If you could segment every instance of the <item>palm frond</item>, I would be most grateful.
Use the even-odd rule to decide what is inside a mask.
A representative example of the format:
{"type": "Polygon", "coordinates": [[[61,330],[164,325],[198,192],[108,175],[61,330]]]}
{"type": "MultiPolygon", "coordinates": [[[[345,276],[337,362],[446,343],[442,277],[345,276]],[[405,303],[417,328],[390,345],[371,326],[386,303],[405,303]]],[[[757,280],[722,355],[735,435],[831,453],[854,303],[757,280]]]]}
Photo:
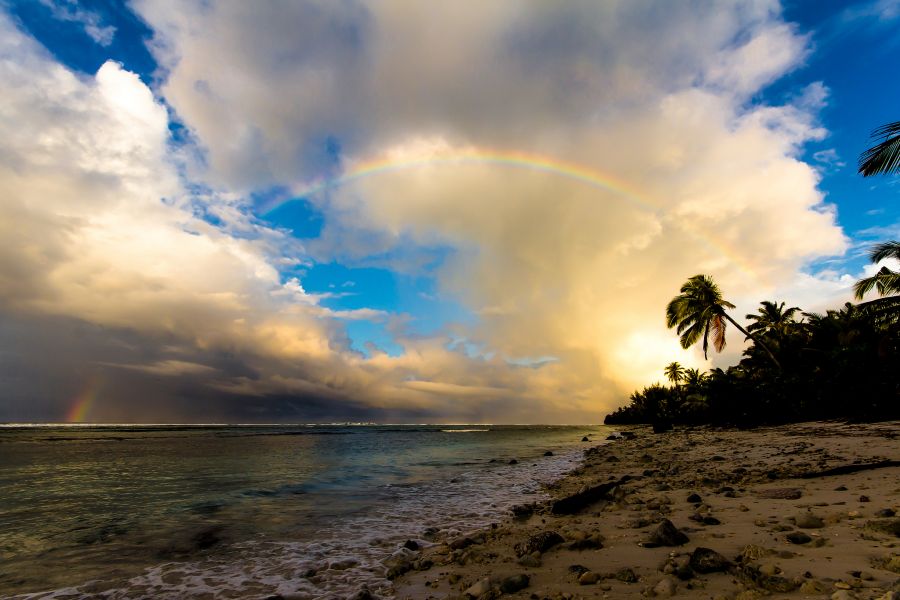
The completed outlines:
{"type": "Polygon", "coordinates": [[[716,315],[711,321],[711,326],[713,333],[713,339],[714,347],[717,352],[721,352],[725,347],[726,343],[725,335],[726,329],[726,323],[724,319],[721,315],[716,315]]]}
{"type": "Polygon", "coordinates": [[[875,245],[870,252],[870,259],[872,263],[877,263],[889,258],[900,260],[900,241],[891,240],[886,242],[875,245]]]}
{"type": "Polygon", "coordinates": [[[865,177],[880,174],[896,173],[900,168],[900,121],[884,125],[874,130],[871,136],[873,140],[878,141],[876,145],[864,151],[859,158],[858,172],[865,177]]]}
{"type": "Polygon", "coordinates": [[[854,294],[857,299],[862,299],[864,295],[873,289],[877,290],[880,296],[884,296],[893,293],[900,293],[900,273],[892,271],[886,267],[882,267],[875,275],[859,280],[854,286],[854,294]]]}

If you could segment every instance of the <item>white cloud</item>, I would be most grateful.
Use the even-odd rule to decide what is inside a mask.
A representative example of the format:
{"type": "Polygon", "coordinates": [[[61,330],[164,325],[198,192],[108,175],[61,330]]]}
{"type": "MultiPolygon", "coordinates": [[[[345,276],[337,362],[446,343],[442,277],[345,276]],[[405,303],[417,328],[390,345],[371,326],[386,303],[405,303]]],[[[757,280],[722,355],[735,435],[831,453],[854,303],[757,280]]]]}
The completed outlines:
{"type": "Polygon", "coordinates": [[[762,88],[804,61],[809,40],[784,23],[776,2],[670,3],[629,2],[356,3],[299,2],[282,5],[136,2],[137,9],[155,33],[153,48],[167,75],[158,89],[202,146],[208,160],[185,170],[215,190],[204,197],[187,195],[171,161],[164,108],[133,74],[110,62],[93,78],[79,79],[43,55],[6,24],[6,71],[8,124],[2,133],[4,216],[9,231],[0,278],[18,285],[4,300],[19,310],[50,312],[179,339],[179,360],[191,363],[186,348],[234,353],[253,365],[256,374],[214,379],[216,389],[251,395],[298,394],[363,402],[380,409],[421,411],[455,421],[598,421],[604,412],[625,401],[633,387],[659,378],[666,363],[705,364],[697,350],[684,354],[663,322],[663,308],[687,277],[703,271],[716,277],[728,296],[751,313],[758,301],[789,289],[798,299],[839,292],[845,281],[802,276],[811,259],[843,252],[847,242],[817,188],[818,173],[798,158],[805,143],[825,136],[815,118],[826,97],[824,86],[811,86],[781,107],[750,102],[762,88]],[[443,336],[415,336],[405,330],[406,317],[369,310],[332,311],[277,269],[307,250],[324,259],[364,260],[374,255],[400,256],[391,267],[416,273],[436,247],[447,251],[437,275],[437,294],[460,301],[481,318],[476,325],[455,325],[443,336]],[[284,254],[290,240],[251,218],[242,199],[248,190],[278,184],[297,190],[383,159],[396,166],[318,193],[313,200],[326,217],[322,238],[284,254]],[[403,355],[374,352],[368,360],[351,351],[339,320],[385,320],[403,355]],[[511,365],[504,357],[555,357],[539,367],[511,365]],[[453,335],[485,350],[476,357],[449,345],[453,335]],[[226,224],[215,228],[194,215],[215,214],[226,224]],[[511,160],[444,160],[487,155],[511,160]]]}
{"type": "Polygon", "coordinates": [[[53,17],[58,20],[78,23],[83,26],[85,33],[97,43],[103,46],[109,46],[113,41],[116,31],[115,27],[104,24],[101,16],[97,13],[81,8],[76,0],[39,0],[42,4],[49,8],[53,17]]]}

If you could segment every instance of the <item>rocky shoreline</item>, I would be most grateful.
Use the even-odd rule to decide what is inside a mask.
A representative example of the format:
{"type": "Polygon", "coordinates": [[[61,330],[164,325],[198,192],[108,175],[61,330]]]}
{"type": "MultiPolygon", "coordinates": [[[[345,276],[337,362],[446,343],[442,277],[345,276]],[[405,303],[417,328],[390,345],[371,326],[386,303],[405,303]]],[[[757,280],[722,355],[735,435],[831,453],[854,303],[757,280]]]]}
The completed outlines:
{"type": "Polygon", "coordinates": [[[550,501],[516,508],[509,519],[490,528],[447,539],[435,539],[430,546],[412,541],[390,568],[397,599],[490,599],[499,597],[545,599],[677,597],[746,600],[766,597],[900,600],[900,422],[856,424],[814,422],[743,431],[702,428],[679,429],[658,435],[643,426],[629,429],[615,439],[587,449],[583,466],[550,487],[550,501]]]}

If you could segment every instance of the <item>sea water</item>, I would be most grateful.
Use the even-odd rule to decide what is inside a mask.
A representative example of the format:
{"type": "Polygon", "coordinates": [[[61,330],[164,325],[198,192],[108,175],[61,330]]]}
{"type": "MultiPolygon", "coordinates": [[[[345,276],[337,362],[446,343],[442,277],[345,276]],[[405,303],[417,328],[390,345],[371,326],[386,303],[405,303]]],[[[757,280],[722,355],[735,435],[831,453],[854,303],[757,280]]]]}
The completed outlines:
{"type": "Polygon", "coordinates": [[[0,596],[18,598],[265,598],[278,594],[299,598],[346,598],[366,586],[378,597],[392,597],[384,561],[399,552],[407,539],[424,545],[500,521],[513,505],[545,499],[542,485],[557,479],[580,462],[586,434],[599,443],[609,431],[597,426],[296,425],[254,426],[45,426],[0,426],[0,596]]]}

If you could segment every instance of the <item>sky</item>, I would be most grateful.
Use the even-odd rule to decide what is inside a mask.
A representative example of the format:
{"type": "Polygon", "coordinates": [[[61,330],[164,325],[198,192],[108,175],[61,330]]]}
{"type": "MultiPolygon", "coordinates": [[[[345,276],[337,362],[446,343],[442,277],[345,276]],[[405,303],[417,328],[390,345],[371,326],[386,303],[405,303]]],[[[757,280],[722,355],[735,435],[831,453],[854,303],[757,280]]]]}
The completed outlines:
{"type": "Polygon", "coordinates": [[[865,253],[874,242],[900,238],[897,177],[861,178],[855,167],[874,127],[900,119],[900,80],[890,74],[900,60],[900,0],[794,1],[491,0],[486,2],[332,1],[0,0],[0,422],[339,422],[598,423],[636,388],[663,379],[662,368],[673,360],[694,368],[724,367],[739,360],[744,340],[732,330],[725,353],[705,359],[698,348],[684,350],[664,321],[664,307],[688,277],[703,272],[717,280],[739,320],[767,299],[817,312],[850,300],[853,281],[876,270],[865,253]]]}

